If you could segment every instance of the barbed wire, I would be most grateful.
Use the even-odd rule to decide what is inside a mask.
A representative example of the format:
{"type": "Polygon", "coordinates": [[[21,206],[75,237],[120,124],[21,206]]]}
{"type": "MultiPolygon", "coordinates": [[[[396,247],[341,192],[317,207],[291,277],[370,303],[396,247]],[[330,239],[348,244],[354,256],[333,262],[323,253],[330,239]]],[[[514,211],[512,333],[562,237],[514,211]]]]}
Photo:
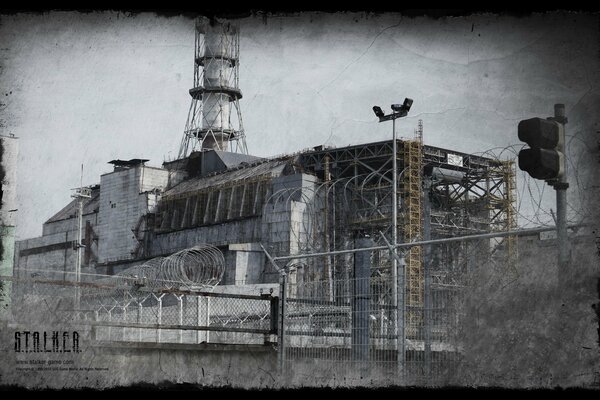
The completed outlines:
{"type": "Polygon", "coordinates": [[[224,257],[221,251],[215,246],[204,244],[200,244],[191,248],[182,250],[166,257],[157,257],[150,260],[141,265],[129,268],[116,275],[115,279],[121,283],[127,285],[142,285],[152,288],[174,288],[182,286],[208,288],[213,288],[221,281],[224,274],[224,257]]]}

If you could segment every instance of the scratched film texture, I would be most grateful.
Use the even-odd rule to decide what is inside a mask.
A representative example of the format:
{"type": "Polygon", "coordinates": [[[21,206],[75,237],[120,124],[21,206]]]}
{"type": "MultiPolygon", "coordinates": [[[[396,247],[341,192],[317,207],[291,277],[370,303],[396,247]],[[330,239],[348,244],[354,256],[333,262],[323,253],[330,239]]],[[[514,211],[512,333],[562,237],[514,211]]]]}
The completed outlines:
{"type": "MultiPolygon", "coordinates": [[[[519,17],[492,14],[437,18],[407,18],[398,14],[302,13],[247,17],[239,20],[241,36],[240,86],[244,93],[241,104],[250,154],[272,156],[322,144],[343,145],[389,139],[389,126],[374,122],[371,105],[387,106],[408,96],[415,100],[409,116],[398,121],[400,136],[411,136],[418,119],[424,119],[426,144],[468,152],[481,152],[518,143],[515,127],[520,119],[551,115],[554,103],[565,103],[568,117],[567,134],[573,136],[569,222],[589,222],[600,230],[599,179],[600,39],[598,14],[550,13],[519,17]]],[[[20,138],[17,240],[40,235],[41,224],[69,200],[69,189],[79,185],[78,165],[86,163],[85,183],[95,183],[109,159],[148,158],[158,166],[170,151],[176,153],[189,104],[188,90],[192,83],[193,20],[183,16],[165,17],[150,13],[130,15],[112,12],[54,12],[42,14],[1,15],[0,24],[1,133],[12,133],[20,138]]],[[[472,346],[466,350],[466,363],[456,384],[470,386],[540,387],[571,386],[599,387],[600,375],[598,319],[591,305],[600,300],[597,285],[600,275],[597,245],[577,246],[568,278],[559,282],[551,251],[535,253],[520,266],[520,276],[511,282],[497,280],[484,267],[476,277],[481,283],[471,294],[477,304],[473,319],[464,324],[472,346]]],[[[267,352],[189,352],[128,350],[114,351],[84,348],[80,363],[110,367],[110,372],[52,372],[24,375],[15,370],[12,331],[2,332],[0,384],[31,387],[104,387],[164,381],[247,387],[276,387],[276,360],[267,352]]],[[[553,192],[547,188],[539,206],[546,210],[554,207],[553,192]]],[[[538,205],[524,199],[521,210],[525,216],[532,214],[538,205]]],[[[519,219],[521,226],[532,226],[526,218],[519,219]]]]}

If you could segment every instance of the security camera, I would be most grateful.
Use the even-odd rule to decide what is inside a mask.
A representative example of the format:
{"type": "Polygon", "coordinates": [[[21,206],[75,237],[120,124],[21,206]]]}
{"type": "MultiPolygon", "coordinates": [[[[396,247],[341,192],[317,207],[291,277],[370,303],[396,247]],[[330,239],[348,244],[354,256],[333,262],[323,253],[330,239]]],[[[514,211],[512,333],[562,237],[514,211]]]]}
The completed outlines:
{"type": "Polygon", "coordinates": [[[377,106],[375,106],[374,105],[373,110],[376,116],[380,118],[384,116],[384,112],[382,111],[381,107],[377,106]]]}

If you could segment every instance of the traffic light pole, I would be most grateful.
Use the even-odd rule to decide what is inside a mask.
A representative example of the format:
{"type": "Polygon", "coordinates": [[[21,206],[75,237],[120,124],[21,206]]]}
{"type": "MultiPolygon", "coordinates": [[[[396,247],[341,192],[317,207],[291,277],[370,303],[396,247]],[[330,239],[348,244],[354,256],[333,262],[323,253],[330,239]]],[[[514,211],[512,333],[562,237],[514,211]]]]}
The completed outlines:
{"type": "Polygon", "coordinates": [[[567,181],[567,169],[565,145],[565,126],[568,121],[565,115],[565,104],[554,104],[554,117],[542,118],[536,117],[520,121],[518,125],[518,136],[520,140],[528,144],[529,148],[522,149],[518,155],[519,168],[527,173],[534,179],[544,180],[556,190],[557,203],[555,220],[557,232],[557,243],[559,250],[558,262],[559,266],[559,279],[567,270],[570,257],[568,245],[567,227],[566,223],[567,191],[569,185],[567,181]]]}
{"type": "MultiPolygon", "coordinates": [[[[556,191],[556,215],[557,238],[559,253],[559,277],[567,271],[569,260],[569,253],[566,212],[567,208],[567,189],[569,185],[567,181],[567,170],[566,153],[563,143],[563,148],[559,149],[564,155],[564,174],[558,180],[553,183],[553,186],[556,191]]],[[[554,121],[558,122],[564,126],[568,121],[565,115],[565,108],[564,104],[554,104],[554,121]]]]}

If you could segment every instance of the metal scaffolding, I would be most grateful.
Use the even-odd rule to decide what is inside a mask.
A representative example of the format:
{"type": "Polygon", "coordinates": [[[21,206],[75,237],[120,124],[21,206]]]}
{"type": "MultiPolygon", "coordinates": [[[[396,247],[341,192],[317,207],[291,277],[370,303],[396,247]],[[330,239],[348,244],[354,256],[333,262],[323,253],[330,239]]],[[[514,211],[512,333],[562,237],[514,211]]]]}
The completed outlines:
{"type": "MultiPolygon", "coordinates": [[[[403,194],[404,203],[402,208],[403,222],[403,238],[405,243],[421,240],[423,236],[422,194],[423,156],[422,152],[423,146],[419,136],[415,140],[403,142],[403,160],[405,167],[403,194]]],[[[423,308],[423,268],[421,247],[412,247],[405,256],[407,277],[406,282],[407,304],[411,310],[418,310],[423,308]]],[[[413,327],[418,325],[421,317],[418,312],[410,311],[408,317],[409,335],[415,335],[413,327]]]]}

